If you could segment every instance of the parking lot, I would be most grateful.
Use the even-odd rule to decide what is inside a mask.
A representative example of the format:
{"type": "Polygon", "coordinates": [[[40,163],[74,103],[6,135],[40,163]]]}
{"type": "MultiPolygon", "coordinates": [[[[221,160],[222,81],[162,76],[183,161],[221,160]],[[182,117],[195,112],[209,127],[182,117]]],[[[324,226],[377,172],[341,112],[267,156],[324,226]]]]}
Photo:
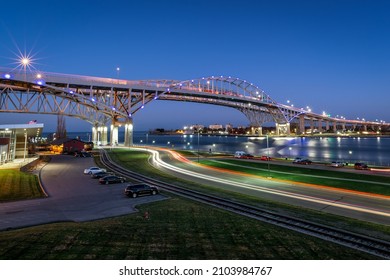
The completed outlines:
{"type": "Polygon", "coordinates": [[[82,158],[63,155],[55,155],[49,163],[41,169],[40,174],[42,184],[49,197],[45,198],[4,203],[0,203],[0,230],[15,228],[61,221],[72,221],[79,222],[99,219],[132,213],[136,211],[135,205],[166,199],[163,195],[150,196],[140,197],[135,199],[129,198],[124,195],[124,190],[126,183],[102,185],[95,179],[83,174],[84,169],[94,165],[93,158],[82,158]]]}

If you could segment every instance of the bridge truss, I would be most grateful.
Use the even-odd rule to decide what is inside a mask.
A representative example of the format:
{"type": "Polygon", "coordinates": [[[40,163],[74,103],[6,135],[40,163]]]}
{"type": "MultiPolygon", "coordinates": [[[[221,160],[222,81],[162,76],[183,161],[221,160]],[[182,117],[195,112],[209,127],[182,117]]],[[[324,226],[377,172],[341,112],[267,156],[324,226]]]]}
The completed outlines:
{"type": "MultiPolygon", "coordinates": [[[[112,129],[122,124],[132,129],[132,117],[149,103],[155,100],[167,100],[193,102],[210,104],[234,108],[242,112],[248,119],[252,126],[261,127],[264,123],[275,122],[278,129],[277,134],[290,134],[290,123],[296,121],[300,123],[300,130],[304,129],[304,121],[332,122],[335,128],[335,123],[352,123],[356,125],[384,125],[377,122],[350,121],[332,118],[278,103],[256,85],[245,80],[228,76],[213,76],[181,81],[173,80],[153,80],[135,81],[51,73],[23,73],[0,68],[0,112],[52,114],[61,114],[82,119],[91,123],[96,129],[96,133],[104,133],[100,128],[111,122],[112,129]]],[[[114,134],[111,143],[118,141],[114,134]]],[[[130,138],[132,132],[128,132],[130,138]]]]}

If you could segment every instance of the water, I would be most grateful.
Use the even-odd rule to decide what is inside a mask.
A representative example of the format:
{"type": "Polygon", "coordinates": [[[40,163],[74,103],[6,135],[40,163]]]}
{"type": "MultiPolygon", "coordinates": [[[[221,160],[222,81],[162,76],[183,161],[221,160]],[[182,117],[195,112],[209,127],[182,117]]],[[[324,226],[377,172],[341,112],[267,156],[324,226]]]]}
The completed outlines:
{"type": "MultiPolygon", "coordinates": [[[[193,135],[153,135],[146,132],[134,132],[134,136],[133,140],[135,145],[147,145],[152,146],[167,147],[180,150],[186,150],[206,152],[224,152],[233,154],[236,151],[244,151],[256,155],[268,155],[268,151],[271,157],[293,158],[298,157],[308,158],[312,160],[327,161],[333,161],[337,160],[349,162],[354,162],[361,161],[371,165],[375,165],[390,166],[390,137],[282,137],[269,137],[267,150],[267,137],[249,137],[231,136],[193,135]]],[[[72,138],[78,136],[84,141],[88,141],[92,134],[87,132],[80,133],[68,133],[68,137],[72,138]]],[[[123,143],[123,133],[119,133],[119,143],[123,143]]]]}

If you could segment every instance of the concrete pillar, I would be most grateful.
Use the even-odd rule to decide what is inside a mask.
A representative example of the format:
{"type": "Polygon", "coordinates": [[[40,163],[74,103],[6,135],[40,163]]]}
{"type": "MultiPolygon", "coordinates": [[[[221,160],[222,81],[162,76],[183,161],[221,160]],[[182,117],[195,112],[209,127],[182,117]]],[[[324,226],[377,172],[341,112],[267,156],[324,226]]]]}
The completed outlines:
{"type": "Polygon", "coordinates": [[[261,136],[263,135],[262,128],[263,127],[258,127],[258,135],[261,136]]]}
{"type": "Polygon", "coordinates": [[[251,126],[251,135],[255,135],[255,127],[251,126]]]}
{"type": "Polygon", "coordinates": [[[97,128],[97,134],[98,134],[97,139],[97,143],[99,146],[99,144],[103,145],[107,145],[108,141],[108,130],[107,126],[100,126],[98,127],[97,128]]]}
{"type": "Polygon", "coordinates": [[[305,134],[305,120],[304,115],[300,115],[299,118],[299,134],[305,134]]]}
{"type": "Polygon", "coordinates": [[[323,131],[322,124],[322,119],[319,119],[318,122],[318,131],[321,132],[323,131]]]}
{"type": "Polygon", "coordinates": [[[92,128],[92,141],[96,147],[98,140],[98,127],[96,123],[92,128]]]}
{"type": "Polygon", "coordinates": [[[113,121],[110,128],[110,144],[113,145],[117,145],[118,143],[118,126],[117,121],[116,123],[113,119],[113,121]]]}
{"type": "Polygon", "coordinates": [[[289,137],[291,134],[291,132],[290,123],[287,123],[286,126],[286,133],[289,137]]]}
{"type": "MultiPolygon", "coordinates": [[[[342,131],[344,132],[346,129],[346,124],[344,121],[342,124],[342,131]]],[[[355,128],[353,125],[353,130],[355,128]]]]}
{"type": "Polygon", "coordinates": [[[312,117],[310,120],[310,128],[311,134],[313,134],[314,128],[314,120],[312,117]]]}
{"type": "Polygon", "coordinates": [[[280,131],[278,130],[280,130],[279,125],[278,123],[275,124],[276,132],[275,130],[275,135],[279,136],[280,135],[280,131]]]}
{"type": "Polygon", "coordinates": [[[365,125],[367,124],[363,125],[363,129],[366,133],[368,129],[367,130],[367,125],[365,125]]]}
{"type": "Polygon", "coordinates": [[[327,120],[326,123],[326,130],[328,133],[330,126],[329,120],[327,120]]]}
{"type": "Polygon", "coordinates": [[[333,121],[333,133],[336,133],[337,131],[337,122],[335,121],[333,121]]]}
{"type": "Polygon", "coordinates": [[[128,119],[125,124],[125,128],[124,145],[127,146],[132,146],[133,144],[133,122],[132,118],[128,118],[128,119]]]}

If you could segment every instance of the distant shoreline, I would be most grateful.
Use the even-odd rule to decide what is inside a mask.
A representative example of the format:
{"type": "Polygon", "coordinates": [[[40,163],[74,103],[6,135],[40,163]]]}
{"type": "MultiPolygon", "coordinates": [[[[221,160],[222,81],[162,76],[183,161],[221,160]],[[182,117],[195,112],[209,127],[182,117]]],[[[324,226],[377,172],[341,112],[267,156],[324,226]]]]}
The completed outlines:
{"type": "MultiPolygon", "coordinates": [[[[354,134],[346,135],[342,134],[338,135],[332,134],[307,134],[305,135],[268,135],[269,138],[278,137],[286,137],[284,138],[293,137],[302,138],[306,137],[315,138],[322,138],[320,137],[329,138],[375,138],[379,137],[382,138],[390,138],[390,134],[354,134]]],[[[173,131],[171,132],[167,131],[167,132],[143,131],[134,131],[134,134],[143,134],[163,136],[186,135],[197,135],[197,133],[187,134],[177,133],[173,131]]],[[[201,136],[215,136],[238,137],[268,137],[265,135],[256,135],[234,134],[218,134],[200,133],[201,136]]],[[[74,132],[66,132],[73,135],[80,134],[76,136],[92,135],[92,132],[84,131],[78,131],[74,132]]],[[[43,132],[44,135],[55,133],[56,132],[43,132]]]]}

